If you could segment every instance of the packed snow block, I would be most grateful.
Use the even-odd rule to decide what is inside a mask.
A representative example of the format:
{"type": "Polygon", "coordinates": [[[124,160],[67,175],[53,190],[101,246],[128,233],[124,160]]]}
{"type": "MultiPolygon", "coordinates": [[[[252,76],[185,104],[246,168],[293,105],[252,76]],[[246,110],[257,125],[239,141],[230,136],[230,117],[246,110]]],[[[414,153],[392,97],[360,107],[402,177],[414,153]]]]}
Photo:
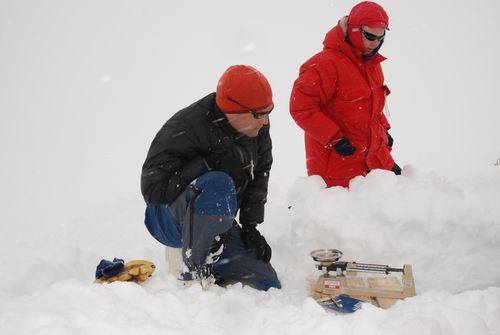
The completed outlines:
{"type": "Polygon", "coordinates": [[[115,258],[113,261],[101,260],[96,269],[96,278],[95,283],[111,283],[117,281],[132,281],[138,283],[142,283],[151,277],[156,267],[152,262],[145,260],[134,260],[125,263],[123,260],[115,258]]]}
{"type": "Polygon", "coordinates": [[[181,273],[183,265],[182,256],[182,249],[180,248],[174,248],[167,246],[166,245],[165,252],[165,258],[168,265],[169,273],[175,276],[176,277],[181,273]]]}

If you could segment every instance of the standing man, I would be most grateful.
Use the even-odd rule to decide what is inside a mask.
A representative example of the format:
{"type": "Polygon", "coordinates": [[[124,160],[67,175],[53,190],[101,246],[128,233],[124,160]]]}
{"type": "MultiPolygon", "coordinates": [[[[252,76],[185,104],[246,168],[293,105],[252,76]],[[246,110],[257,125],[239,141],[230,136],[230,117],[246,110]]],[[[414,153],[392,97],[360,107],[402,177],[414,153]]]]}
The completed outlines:
{"type": "Polygon", "coordinates": [[[265,76],[253,67],[242,65],[236,65],[228,68],[220,78],[216,91],[176,113],[167,121],[154,138],[142,169],[141,185],[142,193],[147,204],[145,222],[147,229],[161,243],[172,248],[182,248],[183,269],[178,278],[185,281],[215,278],[217,284],[240,282],[258,289],[280,288],[280,283],[270,262],[271,248],[258,230],[258,225],[264,221],[264,206],[266,202],[269,174],[272,162],[272,146],[269,130],[269,115],[273,109],[272,90],[265,76]],[[235,220],[238,209],[240,226],[235,220]]]}
{"type": "Polygon", "coordinates": [[[384,81],[384,77],[380,63],[386,59],[379,52],[388,31],[388,17],[382,6],[366,0],[353,7],[349,15],[341,19],[336,26],[327,33],[323,43],[324,49],[302,65],[292,90],[290,102],[290,112],[295,121],[305,132],[306,163],[308,175],[320,175],[328,186],[348,186],[351,179],[360,175],[365,176],[370,170],[377,169],[391,170],[398,176],[402,171],[391,156],[392,138],[388,132],[390,125],[383,112],[386,98],[390,92],[384,81]]]}

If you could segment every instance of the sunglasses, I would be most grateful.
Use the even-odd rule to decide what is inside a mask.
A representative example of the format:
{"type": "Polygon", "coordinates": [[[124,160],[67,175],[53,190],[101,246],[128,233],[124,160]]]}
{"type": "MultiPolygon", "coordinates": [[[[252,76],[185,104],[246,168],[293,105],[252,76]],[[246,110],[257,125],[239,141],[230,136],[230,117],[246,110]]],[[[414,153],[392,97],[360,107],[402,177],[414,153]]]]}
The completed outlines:
{"type": "Polygon", "coordinates": [[[372,41],[380,41],[384,40],[385,36],[385,31],[383,35],[379,36],[368,32],[362,28],[361,27],[361,31],[367,40],[372,41]]]}
{"type": "Polygon", "coordinates": [[[274,108],[274,104],[271,109],[271,110],[264,112],[257,112],[252,110],[235,100],[230,97],[227,97],[228,100],[238,105],[247,111],[252,114],[252,116],[256,119],[262,119],[268,117],[274,108]]]}

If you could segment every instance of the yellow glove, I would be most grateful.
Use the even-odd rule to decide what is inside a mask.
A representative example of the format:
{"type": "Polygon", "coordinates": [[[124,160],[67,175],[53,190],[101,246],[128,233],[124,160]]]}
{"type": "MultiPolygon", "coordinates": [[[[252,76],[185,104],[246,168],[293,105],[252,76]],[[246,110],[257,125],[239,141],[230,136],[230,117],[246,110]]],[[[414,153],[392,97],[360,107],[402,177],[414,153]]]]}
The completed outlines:
{"type": "Polygon", "coordinates": [[[144,260],[134,260],[128,262],[124,264],[124,268],[122,272],[114,276],[108,278],[102,277],[95,280],[95,283],[109,283],[117,281],[134,281],[138,283],[141,283],[145,281],[150,277],[151,277],[156,267],[152,262],[144,260]]]}

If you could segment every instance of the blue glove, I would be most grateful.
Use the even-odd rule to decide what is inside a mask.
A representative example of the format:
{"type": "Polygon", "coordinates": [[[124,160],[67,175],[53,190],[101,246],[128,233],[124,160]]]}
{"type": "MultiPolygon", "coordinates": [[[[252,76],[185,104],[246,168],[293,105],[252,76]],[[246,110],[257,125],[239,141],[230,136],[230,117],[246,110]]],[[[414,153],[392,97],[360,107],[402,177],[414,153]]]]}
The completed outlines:
{"type": "Polygon", "coordinates": [[[124,260],[116,258],[114,258],[113,261],[109,261],[104,259],[101,260],[96,269],[95,279],[105,278],[109,278],[117,275],[124,271],[124,260]]]}
{"type": "Polygon", "coordinates": [[[342,156],[349,156],[354,154],[356,150],[356,149],[346,137],[342,137],[335,145],[334,143],[334,147],[338,154],[342,156]]]}

